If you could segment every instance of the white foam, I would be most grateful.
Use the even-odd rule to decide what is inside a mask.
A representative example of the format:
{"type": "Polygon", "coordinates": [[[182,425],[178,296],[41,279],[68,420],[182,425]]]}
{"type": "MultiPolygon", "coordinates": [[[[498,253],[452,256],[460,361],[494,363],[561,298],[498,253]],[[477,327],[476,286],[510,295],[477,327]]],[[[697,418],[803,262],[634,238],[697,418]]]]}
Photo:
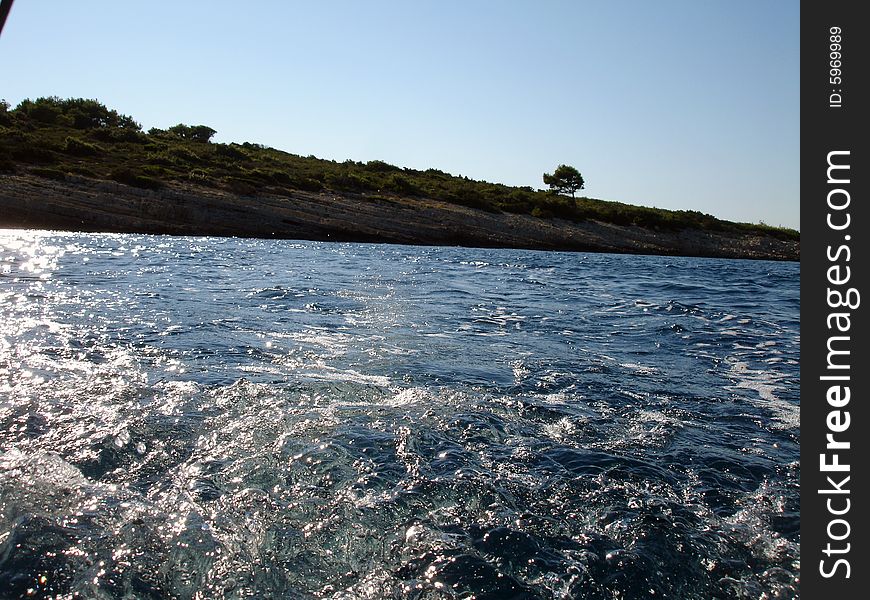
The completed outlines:
{"type": "Polygon", "coordinates": [[[737,381],[736,385],[725,389],[746,389],[754,391],[758,396],[748,398],[751,403],[770,412],[774,420],[771,424],[775,427],[784,429],[789,428],[797,428],[800,424],[800,408],[797,404],[780,399],[776,394],[780,386],[778,377],[773,372],[751,369],[746,362],[730,358],[725,361],[730,366],[729,375],[737,381]]]}

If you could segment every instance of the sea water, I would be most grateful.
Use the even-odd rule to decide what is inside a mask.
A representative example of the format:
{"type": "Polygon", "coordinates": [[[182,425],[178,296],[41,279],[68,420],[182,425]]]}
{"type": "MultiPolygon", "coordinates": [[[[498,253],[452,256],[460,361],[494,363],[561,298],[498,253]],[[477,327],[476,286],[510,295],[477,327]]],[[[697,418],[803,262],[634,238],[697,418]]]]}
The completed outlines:
{"type": "Polygon", "coordinates": [[[0,243],[0,595],[73,598],[681,598],[796,598],[799,575],[799,268],[797,263],[624,255],[236,239],[2,231],[0,243]]]}

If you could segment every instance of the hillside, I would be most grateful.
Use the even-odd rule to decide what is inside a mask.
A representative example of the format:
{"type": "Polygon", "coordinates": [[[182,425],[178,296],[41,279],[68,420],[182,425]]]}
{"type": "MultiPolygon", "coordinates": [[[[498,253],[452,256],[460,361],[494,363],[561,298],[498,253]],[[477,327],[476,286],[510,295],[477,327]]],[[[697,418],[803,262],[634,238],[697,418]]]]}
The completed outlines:
{"type": "Polygon", "coordinates": [[[209,141],[216,131],[208,127],[182,125],[143,132],[135,121],[93,100],[45,98],[23,102],[14,109],[0,103],[0,226],[101,231],[240,236],[622,252],[796,260],[799,256],[799,234],[792,230],[724,221],[695,211],[669,211],[586,198],[572,198],[526,187],[519,188],[454,176],[435,169],[422,171],[397,167],[378,160],[340,162],[300,156],[255,144],[219,144],[209,141]]]}

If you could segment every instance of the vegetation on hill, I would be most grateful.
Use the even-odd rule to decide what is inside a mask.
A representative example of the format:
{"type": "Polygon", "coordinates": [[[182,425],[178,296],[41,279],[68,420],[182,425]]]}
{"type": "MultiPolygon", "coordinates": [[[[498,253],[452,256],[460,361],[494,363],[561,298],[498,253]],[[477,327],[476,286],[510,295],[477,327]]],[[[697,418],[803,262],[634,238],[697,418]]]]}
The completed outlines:
{"type": "Polygon", "coordinates": [[[134,119],[114,111],[96,100],[49,97],[23,101],[15,108],[0,100],[0,173],[27,172],[47,178],[62,179],[71,174],[97,179],[107,179],[138,187],[158,189],[172,182],[184,182],[227,190],[238,195],[291,195],[295,190],[353,193],[365,197],[403,196],[429,198],[495,212],[510,212],[550,219],[589,220],[670,230],[693,229],[766,233],[782,239],[800,239],[797,231],[760,224],[731,223],[697,211],[673,211],[559,194],[583,188],[581,176],[561,165],[551,177],[556,177],[548,191],[473,180],[434,169],[418,170],[398,167],[379,160],[365,162],[324,160],[312,156],[304,157],[257,144],[223,144],[210,142],[216,132],[208,126],[179,124],[165,129],[154,128],[145,133],[134,119]]]}

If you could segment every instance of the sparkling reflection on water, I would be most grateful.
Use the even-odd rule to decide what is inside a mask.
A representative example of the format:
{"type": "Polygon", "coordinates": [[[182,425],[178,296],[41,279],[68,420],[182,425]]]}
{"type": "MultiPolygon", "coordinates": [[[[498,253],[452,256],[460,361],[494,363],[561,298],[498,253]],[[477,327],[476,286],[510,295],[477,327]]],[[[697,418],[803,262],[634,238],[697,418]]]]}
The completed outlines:
{"type": "Polygon", "coordinates": [[[798,265],[789,263],[277,241],[0,231],[0,588],[10,595],[119,598],[690,598],[795,597],[799,571],[799,336],[798,265]]]}

